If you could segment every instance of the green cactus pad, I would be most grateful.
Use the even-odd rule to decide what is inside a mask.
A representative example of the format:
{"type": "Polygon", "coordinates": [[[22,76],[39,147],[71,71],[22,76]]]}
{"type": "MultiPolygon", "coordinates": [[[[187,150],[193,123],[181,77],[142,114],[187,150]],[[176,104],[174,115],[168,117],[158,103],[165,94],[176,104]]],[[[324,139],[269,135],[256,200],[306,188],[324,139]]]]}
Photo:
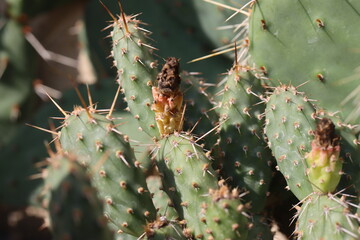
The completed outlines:
{"type": "Polygon", "coordinates": [[[143,24],[134,17],[129,16],[124,16],[126,23],[120,18],[112,24],[113,30],[111,36],[113,41],[112,54],[114,58],[114,64],[118,71],[118,80],[123,90],[128,105],[128,109],[133,115],[138,122],[142,130],[152,137],[159,137],[159,132],[155,120],[155,114],[151,109],[151,105],[153,101],[151,87],[157,76],[157,64],[152,55],[153,48],[147,42],[149,33],[139,25],[143,24]]]}
{"type": "Polygon", "coordinates": [[[302,205],[297,215],[298,216],[298,220],[296,228],[297,239],[302,240],[326,239],[337,240],[359,239],[360,236],[358,232],[358,222],[354,220],[357,218],[350,212],[348,204],[344,200],[332,195],[320,195],[314,194],[309,197],[302,205]]]}
{"type": "Polygon", "coordinates": [[[94,172],[93,177],[94,184],[99,190],[99,194],[101,198],[105,203],[105,214],[108,218],[110,223],[114,224],[118,229],[119,233],[123,232],[139,237],[143,232],[147,222],[155,220],[156,212],[146,185],[145,178],[135,159],[127,138],[119,134],[113,122],[101,115],[95,113],[91,113],[91,119],[87,114],[86,110],[78,107],[66,118],[61,131],[60,141],[65,151],[75,153],[80,159],[90,170],[94,172]]]}
{"type": "Polygon", "coordinates": [[[159,170],[161,174],[164,188],[178,212],[180,218],[186,219],[187,228],[185,230],[185,236],[189,236],[193,235],[198,238],[203,238],[205,232],[206,226],[204,222],[204,215],[202,212],[201,204],[207,201],[207,196],[209,189],[217,189],[217,175],[213,170],[209,160],[201,147],[197,146],[193,140],[187,139],[189,136],[179,136],[171,135],[159,141],[160,147],[156,156],[159,170]]]}
{"type": "MultiPolygon", "coordinates": [[[[328,111],[333,112],[340,110],[343,115],[344,119],[356,108],[356,101],[343,103],[344,99],[359,85],[359,76],[355,74],[355,69],[359,66],[360,54],[354,50],[360,48],[360,31],[355,23],[360,21],[360,2],[352,0],[338,1],[320,0],[316,1],[308,0],[260,0],[255,2],[250,21],[250,54],[253,62],[259,67],[265,67],[268,77],[273,85],[278,85],[280,81],[285,84],[300,85],[307,82],[302,88],[309,98],[317,99],[319,104],[328,111]]],[[[354,124],[359,123],[359,114],[351,119],[354,124]]]]}
{"type": "Polygon", "coordinates": [[[264,105],[258,104],[260,95],[259,81],[253,77],[248,73],[243,71],[237,67],[233,67],[228,74],[220,109],[221,139],[220,145],[224,156],[222,172],[225,178],[229,177],[232,185],[250,192],[244,197],[245,201],[252,203],[252,212],[260,212],[264,206],[266,195],[270,184],[271,176],[271,171],[269,165],[272,159],[270,151],[266,148],[266,144],[263,138],[261,117],[264,110],[264,105]]]}
{"type": "Polygon", "coordinates": [[[310,147],[316,125],[314,108],[307,98],[293,87],[288,87],[284,85],[276,88],[268,100],[266,110],[266,124],[265,129],[268,139],[268,143],[277,161],[279,169],[284,176],[290,189],[298,199],[302,200],[312,192],[312,186],[306,174],[307,166],[304,157],[305,153],[310,151],[310,147]]]}
{"type": "Polygon", "coordinates": [[[103,203],[98,199],[96,190],[91,186],[90,179],[85,168],[78,163],[74,157],[56,155],[50,159],[50,165],[45,171],[45,190],[50,191],[50,201],[48,207],[50,214],[51,229],[55,240],[72,239],[107,240],[113,239],[111,235],[110,231],[107,227],[107,222],[103,214],[103,203]]]}

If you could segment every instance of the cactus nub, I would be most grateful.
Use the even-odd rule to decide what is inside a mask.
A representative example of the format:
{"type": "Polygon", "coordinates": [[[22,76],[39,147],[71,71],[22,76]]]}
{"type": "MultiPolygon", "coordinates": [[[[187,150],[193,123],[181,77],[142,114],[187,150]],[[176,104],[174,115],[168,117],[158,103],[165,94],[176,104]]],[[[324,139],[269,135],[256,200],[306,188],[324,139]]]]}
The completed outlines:
{"type": "Polygon", "coordinates": [[[179,60],[173,57],[169,57],[171,58],[167,58],[166,62],[157,77],[158,87],[153,87],[152,91],[154,102],[152,105],[152,109],[155,113],[155,119],[161,135],[166,135],[181,131],[183,123],[183,95],[180,90],[180,86],[181,80],[179,73],[179,60]]]}
{"type": "Polygon", "coordinates": [[[320,191],[324,193],[333,192],[337,186],[340,180],[341,175],[340,174],[342,167],[342,161],[339,157],[340,151],[339,137],[335,133],[335,126],[330,119],[324,118],[319,121],[315,133],[315,138],[312,142],[311,147],[312,147],[311,151],[306,155],[306,159],[308,166],[307,172],[309,179],[313,186],[313,191],[320,191]]]}

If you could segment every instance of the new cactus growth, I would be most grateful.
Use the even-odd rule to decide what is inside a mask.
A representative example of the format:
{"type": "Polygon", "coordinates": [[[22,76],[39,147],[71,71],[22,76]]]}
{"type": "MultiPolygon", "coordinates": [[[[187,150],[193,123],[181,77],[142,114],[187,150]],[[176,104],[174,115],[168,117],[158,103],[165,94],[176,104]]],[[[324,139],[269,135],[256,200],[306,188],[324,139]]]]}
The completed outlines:
{"type": "Polygon", "coordinates": [[[342,167],[342,161],[339,157],[340,152],[339,137],[335,133],[335,126],[330,119],[324,118],[319,121],[315,133],[315,138],[312,142],[312,148],[310,153],[306,154],[306,161],[309,167],[307,172],[309,179],[312,184],[314,192],[320,191],[324,193],[333,192],[337,186],[340,180],[342,167]]]}
{"type": "Polygon", "coordinates": [[[247,70],[235,64],[228,74],[224,88],[223,98],[220,105],[220,144],[224,157],[221,164],[224,177],[229,177],[231,185],[249,192],[243,199],[251,203],[253,213],[261,211],[264,206],[266,195],[270,184],[271,172],[269,165],[271,161],[271,156],[268,150],[263,139],[262,123],[261,119],[264,109],[264,105],[256,104],[260,101],[261,93],[259,83],[247,70]]]}
{"type": "Polygon", "coordinates": [[[169,196],[179,214],[179,217],[186,220],[187,228],[184,234],[189,237],[194,236],[197,238],[203,238],[205,233],[206,226],[204,222],[204,215],[202,212],[201,203],[205,202],[208,189],[217,189],[217,175],[211,167],[211,163],[201,148],[194,141],[183,136],[170,135],[159,142],[160,146],[159,150],[156,156],[160,173],[163,181],[164,190],[169,196]]]}
{"type": "Polygon", "coordinates": [[[268,143],[278,163],[278,168],[284,176],[288,184],[290,190],[301,200],[310,194],[313,190],[312,186],[306,175],[307,166],[304,157],[306,152],[310,151],[313,135],[315,128],[315,110],[307,97],[302,93],[298,91],[295,87],[283,85],[274,89],[273,93],[267,101],[266,114],[266,121],[265,132],[268,138],[268,143]]]}
{"type": "Polygon", "coordinates": [[[152,105],[152,109],[155,113],[155,119],[161,135],[166,135],[181,131],[183,124],[183,96],[180,90],[180,86],[181,80],[179,73],[179,60],[173,57],[167,59],[163,67],[161,72],[157,76],[158,87],[152,87],[152,94],[154,99],[154,103],[152,105]]]}

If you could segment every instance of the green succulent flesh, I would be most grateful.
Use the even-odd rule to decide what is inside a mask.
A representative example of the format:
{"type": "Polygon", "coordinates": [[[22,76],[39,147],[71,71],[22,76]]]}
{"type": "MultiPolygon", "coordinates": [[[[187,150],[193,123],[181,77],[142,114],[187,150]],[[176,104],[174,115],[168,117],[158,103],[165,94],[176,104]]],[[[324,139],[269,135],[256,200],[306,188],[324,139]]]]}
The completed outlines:
{"type": "Polygon", "coordinates": [[[307,166],[304,157],[306,152],[310,152],[311,148],[311,143],[316,123],[314,116],[315,112],[312,106],[305,96],[301,95],[294,87],[282,87],[276,88],[267,103],[266,112],[266,124],[265,129],[269,145],[277,161],[278,167],[281,172],[284,176],[290,189],[298,199],[302,200],[312,192],[312,186],[306,174],[307,166]]]}
{"type": "Polygon", "coordinates": [[[296,86],[304,84],[300,89],[305,91],[309,98],[318,100],[318,104],[330,112],[341,111],[343,117],[354,124],[359,123],[359,114],[350,116],[358,107],[358,103],[354,101],[343,102],[359,84],[359,76],[355,71],[360,61],[360,54],[354,50],[360,48],[360,31],[355,23],[360,21],[360,2],[355,0],[338,1],[320,0],[316,1],[308,0],[258,0],[254,6],[249,25],[249,33],[251,62],[260,67],[264,66],[271,84],[276,85],[280,82],[284,84],[292,84],[296,86]]]}
{"type": "Polygon", "coordinates": [[[225,158],[222,163],[224,178],[228,177],[232,180],[230,182],[233,186],[250,192],[244,198],[247,202],[251,202],[253,212],[258,212],[262,210],[264,206],[267,191],[270,184],[271,176],[271,171],[269,165],[271,158],[271,154],[263,139],[262,127],[263,123],[259,118],[264,111],[264,105],[255,105],[262,100],[252,94],[261,94],[258,82],[250,73],[244,72],[239,72],[233,69],[229,73],[224,89],[224,93],[220,110],[220,118],[221,130],[220,134],[221,140],[220,145],[225,158]]]}
{"type": "Polygon", "coordinates": [[[139,124],[142,130],[152,137],[159,137],[159,132],[155,120],[155,114],[151,109],[151,105],[153,101],[151,86],[156,79],[157,74],[156,63],[152,55],[153,50],[147,42],[147,32],[141,28],[139,21],[130,17],[126,17],[127,21],[126,27],[121,19],[113,23],[113,29],[111,34],[113,43],[112,50],[112,54],[114,58],[114,65],[116,66],[118,74],[118,80],[123,90],[129,110],[139,124]]]}
{"type": "Polygon", "coordinates": [[[358,228],[358,224],[354,219],[346,203],[342,200],[332,195],[319,195],[315,194],[310,197],[302,204],[300,212],[298,215],[298,219],[296,231],[298,237],[297,239],[305,240],[324,239],[342,240],[355,239],[359,239],[358,228]]]}
{"type": "Polygon", "coordinates": [[[93,177],[94,184],[99,190],[100,197],[105,203],[105,214],[108,218],[110,223],[123,232],[136,236],[140,236],[143,232],[147,222],[156,219],[156,211],[151,199],[145,180],[145,176],[135,161],[134,154],[129,144],[123,136],[118,133],[113,122],[98,114],[92,113],[92,119],[90,119],[85,110],[82,109],[74,115],[69,116],[65,121],[64,125],[61,131],[60,141],[65,151],[76,154],[80,159],[90,170],[94,172],[93,177]]]}

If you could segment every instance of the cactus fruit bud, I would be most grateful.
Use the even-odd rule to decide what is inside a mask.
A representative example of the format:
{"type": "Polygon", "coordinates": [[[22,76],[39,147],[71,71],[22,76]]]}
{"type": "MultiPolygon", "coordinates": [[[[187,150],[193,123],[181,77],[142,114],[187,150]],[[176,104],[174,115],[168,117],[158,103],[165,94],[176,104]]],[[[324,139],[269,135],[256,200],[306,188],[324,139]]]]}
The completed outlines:
{"type": "Polygon", "coordinates": [[[179,60],[174,57],[169,57],[157,77],[158,87],[153,87],[152,92],[154,100],[152,107],[152,109],[155,113],[155,119],[161,135],[166,135],[174,133],[176,131],[181,131],[183,123],[183,106],[182,104],[183,100],[183,96],[179,88],[181,81],[179,74],[179,60]]]}
{"type": "Polygon", "coordinates": [[[306,156],[306,161],[309,167],[307,171],[309,179],[313,186],[313,190],[317,192],[321,191],[324,193],[333,192],[338,184],[340,180],[341,175],[340,174],[342,167],[342,162],[339,156],[340,150],[339,137],[335,133],[335,126],[330,119],[324,118],[319,121],[315,133],[315,139],[313,140],[311,145],[312,149],[306,156]]]}

